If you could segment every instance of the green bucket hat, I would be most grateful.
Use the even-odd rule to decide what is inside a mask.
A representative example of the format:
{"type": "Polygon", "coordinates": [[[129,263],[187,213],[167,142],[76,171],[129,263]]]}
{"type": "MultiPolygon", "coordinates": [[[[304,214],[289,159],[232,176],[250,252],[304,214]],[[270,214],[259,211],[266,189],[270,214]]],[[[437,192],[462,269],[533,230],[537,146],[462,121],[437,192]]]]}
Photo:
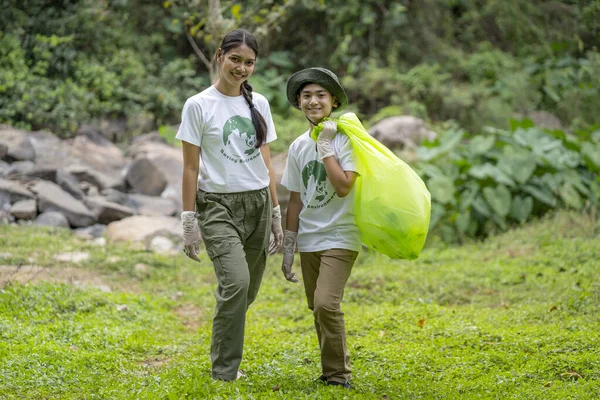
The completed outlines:
{"type": "Polygon", "coordinates": [[[313,83],[321,85],[337,98],[339,105],[333,108],[333,111],[339,111],[345,108],[348,103],[348,98],[337,77],[334,73],[327,69],[316,67],[312,67],[294,73],[288,80],[286,89],[288,101],[294,108],[299,109],[297,98],[298,92],[303,85],[313,83]]]}

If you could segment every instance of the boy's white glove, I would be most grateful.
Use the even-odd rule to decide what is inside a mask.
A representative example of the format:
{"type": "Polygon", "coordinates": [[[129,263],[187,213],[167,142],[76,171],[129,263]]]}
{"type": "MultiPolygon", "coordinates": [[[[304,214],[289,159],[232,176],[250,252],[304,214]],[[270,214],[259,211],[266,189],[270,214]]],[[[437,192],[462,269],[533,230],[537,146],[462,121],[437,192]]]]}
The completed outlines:
{"type": "Polygon", "coordinates": [[[286,230],[285,233],[283,243],[283,254],[282,269],[284,276],[288,281],[293,282],[298,282],[298,280],[295,273],[292,272],[292,267],[294,258],[294,254],[296,246],[297,237],[298,233],[286,230]]]}
{"type": "Polygon", "coordinates": [[[194,261],[201,262],[197,255],[199,251],[199,243],[200,237],[198,223],[196,217],[195,212],[191,211],[184,211],[181,213],[181,217],[183,228],[183,240],[184,248],[183,250],[186,255],[194,261]]]}
{"type": "Polygon", "coordinates": [[[283,240],[284,235],[283,232],[281,220],[282,219],[281,214],[280,205],[273,208],[272,217],[272,222],[271,229],[272,233],[270,237],[269,249],[269,253],[272,254],[276,253],[281,247],[283,240]]]}
{"type": "Polygon", "coordinates": [[[323,122],[323,129],[320,133],[317,139],[317,149],[319,156],[321,160],[326,157],[333,156],[334,154],[331,147],[331,142],[333,138],[337,132],[337,123],[331,120],[326,120],[328,121],[323,122]]]}

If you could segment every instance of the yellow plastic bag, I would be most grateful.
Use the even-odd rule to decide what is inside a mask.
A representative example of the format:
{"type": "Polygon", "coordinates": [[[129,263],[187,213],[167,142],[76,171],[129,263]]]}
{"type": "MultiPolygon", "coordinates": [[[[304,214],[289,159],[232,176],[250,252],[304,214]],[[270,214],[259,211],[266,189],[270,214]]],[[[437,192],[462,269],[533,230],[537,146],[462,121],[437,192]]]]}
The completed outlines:
{"type": "MultiPolygon", "coordinates": [[[[347,135],[351,142],[357,157],[357,170],[360,176],[356,181],[356,222],[362,234],[363,243],[374,250],[395,259],[417,259],[424,245],[429,228],[431,204],[430,194],[419,175],[387,148],[368,133],[354,113],[346,113],[336,120],[338,131],[347,135]]],[[[311,132],[311,138],[315,141],[322,129],[322,123],[311,132]]]]}

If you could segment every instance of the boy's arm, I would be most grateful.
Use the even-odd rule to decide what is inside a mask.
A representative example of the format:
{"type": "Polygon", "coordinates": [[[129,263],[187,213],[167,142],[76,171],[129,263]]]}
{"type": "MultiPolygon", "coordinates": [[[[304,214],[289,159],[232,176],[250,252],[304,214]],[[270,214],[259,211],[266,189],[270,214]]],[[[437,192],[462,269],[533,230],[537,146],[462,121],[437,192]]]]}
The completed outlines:
{"type": "Polygon", "coordinates": [[[323,160],[327,175],[338,197],[342,198],[349,194],[358,175],[355,171],[345,171],[343,170],[334,156],[324,157],[323,160]]]}
{"type": "Polygon", "coordinates": [[[291,191],[290,193],[290,197],[287,209],[286,224],[286,231],[298,232],[299,224],[299,215],[303,207],[299,192],[291,191]]]}
{"type": "Polygon", "coordinates": [[[337,195],[341,198],[346,196],[350,192],[358,174],[352,171],[344,171],[336,159],[331,146],[332,141],[337,132],[337,125],[333,120],[328,120],[323,123],[323,128],[317,139],[317,150],[326,170],[327,175],[337,195]]]}

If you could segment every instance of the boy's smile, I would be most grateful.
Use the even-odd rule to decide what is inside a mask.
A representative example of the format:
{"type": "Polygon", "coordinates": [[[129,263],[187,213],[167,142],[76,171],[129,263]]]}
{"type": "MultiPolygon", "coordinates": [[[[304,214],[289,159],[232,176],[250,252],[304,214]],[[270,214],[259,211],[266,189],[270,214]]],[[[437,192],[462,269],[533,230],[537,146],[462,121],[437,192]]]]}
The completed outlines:
{"type": "Polygon", "coordinates": [[[310,121],[317,124],[324,118],[329,116],[334,106],[337,106],[337,101],[333,95],[321,85],[314,83],[305,85],[298,95],[298,104],[300,108],[310,121]]]}

